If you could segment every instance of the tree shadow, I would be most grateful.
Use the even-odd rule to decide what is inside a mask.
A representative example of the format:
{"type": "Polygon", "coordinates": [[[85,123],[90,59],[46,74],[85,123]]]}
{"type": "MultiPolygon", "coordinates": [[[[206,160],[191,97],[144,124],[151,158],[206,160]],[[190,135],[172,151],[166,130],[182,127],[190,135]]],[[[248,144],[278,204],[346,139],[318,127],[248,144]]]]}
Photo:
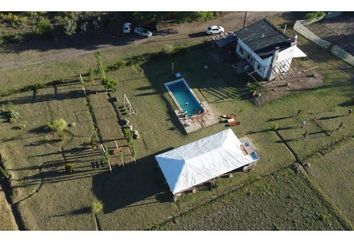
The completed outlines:
{"type": "Polygon", "coordinates": [[[339,115],[331,116],[321,117],[316,120],[328,120],[332,119],[339,118],[347,116],[348,115],[343,114],[345,115],[339,115]]]}
{"type": "Polygon", "coordinates": [[[266,121],[268,122],[273,121],[277,121],[281,120],[290,119],[296,117],[296,115],[290,115],[288,116],[281,117],[271,118],[266,121]]]}
{"type": "Polygon", "coordinates": [[[102,32],[98,34],[86,33],[88,34],[75,34],[71,36],[63,36],[59,38],[51,39],[40,39],[35,36],[31,33],[23,34],[23,40],[17,43],[8,43],[4,45],[4,52],[13,52],[17,53],[30,50],[45,51],[53,50],[57,50],[71,48],[80,50],[84,50],[91,51],[98,50],[103,47],[110,46],[114,47],[117,46],[121,46],[129,44],[135,41],[138,37],[132,34],[124,35],[117,35],[110,33],[106,33],[102,32]]]}
{"type": "Polygon", "coordinates": [[[169,148],[154,154],[144,157],[138,160],[136,164],[131,162],[123,167],[115,168],[112,173],[106,172],[93,176],[93,191],[97,198],[103,202],[104,208],[104,213],[109,213],[118,209],[145,205],[149,205],[164,202],[168,202],[172,200],[172,196],[166,183],[163,174],[159,168],[154,156],[160,153],[173,149],[169,148]]]}

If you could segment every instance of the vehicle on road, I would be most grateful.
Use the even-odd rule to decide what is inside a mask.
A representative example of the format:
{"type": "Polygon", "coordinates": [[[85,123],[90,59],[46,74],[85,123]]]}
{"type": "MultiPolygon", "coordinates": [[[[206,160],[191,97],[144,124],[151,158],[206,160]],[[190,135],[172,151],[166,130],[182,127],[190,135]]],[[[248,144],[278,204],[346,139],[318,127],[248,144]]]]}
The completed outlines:
{"type": "Polygon", "coordinates": [[[126,22],[125,24],[124,22],[123,29],[123,33],[130,33],[131,31],[132,24],[130,22],[126,22]]]}
{"type": "Polygon", "coordinates": [[[134,29],[134,33],[136,33],[138,35],[146,37],[150,37],[152,36],[152,32],[146,29],[147,28],[139,27],[135,27],[134,29]]]}
{"type": "Polygon", "coordinates": [[[220,26],[218,26],[212,25],[214,26],[209,26],[206,31],[206,32],[208,35],[219,34],[224,32],[224,28],[220,26]]]}

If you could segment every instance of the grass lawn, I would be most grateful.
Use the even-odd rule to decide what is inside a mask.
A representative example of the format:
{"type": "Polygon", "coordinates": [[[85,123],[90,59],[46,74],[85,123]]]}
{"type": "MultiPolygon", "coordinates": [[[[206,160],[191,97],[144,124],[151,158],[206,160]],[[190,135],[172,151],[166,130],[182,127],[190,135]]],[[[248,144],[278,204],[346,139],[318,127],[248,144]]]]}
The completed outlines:
{"type": "Polygon", "coordinates": [[[284,169],[251,184],[247,185],[196,209],[169,221],[155,228],[161,230],[301,230],[338,230],[343,229],[342,225],[323,203],[322,199],[317,196],[309,186],[308,183],[300,173],[296,174],[293,170],[288,169],[284,169]]]}
{"type": "Polygon", "coordinates": [[[16,222],[15,221],[12,214],[10,207],[6,201],[6,199],[3,191],[0,186],[0,207],[1,211],[0,218],[0,231],[7,230],[17,230],[16,222]]]}
{"type": "Polygon", "coordinates": [[[353,198],[354,190],[353,192],[354,173],[353,175],[354,167],[354,140],[352,139],[346,143],[322,157],[312,158],[309,162],[311,167],[307,168],[310,175],[316,182],[320,188],[335,204],[340,210],[350,221],[354,226],[354,213],[353,198]]]}

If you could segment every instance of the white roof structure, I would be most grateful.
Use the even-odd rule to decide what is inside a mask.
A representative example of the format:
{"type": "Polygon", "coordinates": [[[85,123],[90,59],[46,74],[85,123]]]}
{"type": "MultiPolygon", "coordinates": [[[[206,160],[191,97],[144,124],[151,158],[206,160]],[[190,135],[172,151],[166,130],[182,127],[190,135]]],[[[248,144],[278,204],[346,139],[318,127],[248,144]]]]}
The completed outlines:
{"type": "Polygon", "coordinates": [[[293,54],[294,59],[295,58],[298,58],[307,57],[307,56],[302,50],[297,47],[296,46],[293,54]]]}
{"type": "Polygon", "coordinates": [[[223,131],[169,151],[155,156],[160,168],[162,171],[169,186],[171,192],[174,194],[184,191],[192,187],[205,182],[209,180],[258,160],[258,158],[254,160],[251,155],[245,155],[239,146],[243,145],[231,129],[228,129],[223,131]]]}

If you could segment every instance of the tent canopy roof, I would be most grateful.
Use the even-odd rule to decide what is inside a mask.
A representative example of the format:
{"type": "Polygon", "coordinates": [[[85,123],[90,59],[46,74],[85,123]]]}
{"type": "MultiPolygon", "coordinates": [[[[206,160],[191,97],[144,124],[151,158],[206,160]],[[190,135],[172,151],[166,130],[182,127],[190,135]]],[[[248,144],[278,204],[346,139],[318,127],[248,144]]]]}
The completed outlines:
{"type": "Polygon", "coordinates": [[[242,167],[254,161],[250,155],[244,155],[240,147],[242,143],[240,141],[231,129],[228,129],[223,131],[169,151],[155,156],[156,159],[165,177],[170,189],[173,194],[189,189],[194,186],[202,183],[238,168],[242,167]]]}

